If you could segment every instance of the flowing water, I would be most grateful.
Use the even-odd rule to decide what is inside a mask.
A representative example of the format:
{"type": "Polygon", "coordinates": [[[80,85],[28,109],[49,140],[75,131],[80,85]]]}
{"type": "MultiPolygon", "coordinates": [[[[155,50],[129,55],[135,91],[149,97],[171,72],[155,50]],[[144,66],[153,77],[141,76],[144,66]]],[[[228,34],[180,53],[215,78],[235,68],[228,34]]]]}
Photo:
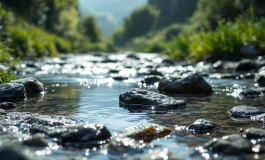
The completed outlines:
{"type": "MultiPolygon", "coordinates": [[[[207,155],[199,156],[193,154],[195,148],[215,137],[220,137],[225,135],[237,133],[240,128],[256,127],[260,128],[264,125],[250,121],[242,121],[234,120],[229,117],[228,110],[235,106],[244,104],[261,108],[263,108],[265,102],[263,96],[253,99],[242,99],[235,96],[234,92],[245,87],[254,87],[253,80],[214,79],[204,78],[213,86],[214,94],[209,96],[199,95],[169,95],[178,99],[185,99],[188,105],[188,108],[172,111],[130,110],[119,106],[119,95],[133,88],[143,88],[157,91],[157,83],[153,85],[144,85],[139,81],[143,79],[144,75],[137,73],[144,73],[154,66],[165,75],[178,71],[196,70],[192,65],[177,66],[168,66],[160,64],[163,60],[160,55],[152,54],[139,54],[140,59],[126,58],[126,54],[113,54],[109,55],[75,55],[65,56],[61,58],[45,58],[33,61],[25,61],[21,66],[19,73],[16,77],[35,77],[45,85],[45,92],[39,96],[30,98],[22,102],[16,102],[17,107],[14,111],[19,111],[37,113],[52,115],[64,115],[74,117],[92,123],[104,124],[111,132],[114,136],[126,128],[132,126],[137,126],[143,124],[158,124],[166,126],[173,130],[170,136],[156,140],[151,142],[155,149],[167,149],[175,154],[182,159],[198,159],[207,158],[207,155]],[[180,126],[187,126],[199,118],[203,118],[216,123],[222,127],[215,132],[201,135],[191,134],[184,134],[178,133],[176,129],[180,126]],[[129,77],[129,80],[119,81],[115,81],[112,77],[117,75],[129,77]]],[[[110,159],[111,157],[104,148],[96,151],[86,150],[76,151],[56,150],[44,156],[48,159],[65,159],[65,155],[74,156],[81,156],[96,159],[110,159]]],[[[256,155],[251,155],[252,159],[256,155]]]]}

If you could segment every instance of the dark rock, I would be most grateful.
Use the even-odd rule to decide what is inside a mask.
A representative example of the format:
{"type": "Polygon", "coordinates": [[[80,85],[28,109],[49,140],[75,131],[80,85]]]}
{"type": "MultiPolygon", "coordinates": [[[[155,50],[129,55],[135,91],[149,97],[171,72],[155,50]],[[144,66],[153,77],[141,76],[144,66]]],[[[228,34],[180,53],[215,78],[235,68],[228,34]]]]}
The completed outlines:
{"type": "Polygon", "coordinates": [[[185,108],[186,106],[186,104],[184,100],[177,100],[171,97],[169,97],[165,95],[151,91],[144,90],[140,89],[131,89],[131,90],[124,93],[119,96],[120,105],[126,107],[133,108],[137,109],[142,107],[146,108],[150,108],[154,107],[158,109],[176,109],[185,108]]]}
{"type": "Polygon", "coordinates": [[[171,160],[180,160],[180,158],[176,155],[173,153],[167,150],[153,150],[155,151],[150,151],[150,152],[140,157],[133,159],[134,160],[166,160],[164,159],[171,160]]]}
{"type": "Polygon", "coordinates": [[[140,81],[143,83],[148,84],[153,84],[160,81],[163,77],[161,76],[154,76],[150,75],[152,76],[147,76],[143,79],[145,80],[140,81]]]}
{"type": "Polygon", "coordinates": [[[211,74],[209,77],[209,78],[214,79],[235,79],[239,77],[241,75],[237,74],[225,73],[214,73],[216,74],[211,74]]]}
{"type": "Polygon", "coordinates": [[[148,74],[149,75],[153,75],[162,76],[164,75],[160,72],[156,70],[151,70],[148,74]]]}
{"type": "Polygon", "coordinates": [[[247,59],[243,60],[242,60],[239,62],[238,63],[235,69],[237,71],[244,71],[257,70],[257,63],[256,65],[255,61],[247,59]]]}
{"type": "Polygon", "coordinates": [[[102,59],[101,63],[114,63],[119,62],[117,60],[109,59],[108,58],[103,60],[102,59]]]}
{"type": "Polygon", "coordinates": [[[110,68],[109,73],[119,73],[121,71],[116,69],[115,69],[111,69],[110,68]]]}
{"type": "Polygon", "coordinates": [[[117,77],[113,77],[114,80],[119,81],[128,80],[128,77],[120,76],[115,76],[117,77]]]}
{"type": "Polygon", "coordinates": [[[224,69],[224,65],[225,65],[223,61],[220,60],[216,62],[212,65],[213,69],[217,70],[221,70],[224,69]]]}
{"type": "Polygon", "coordinates": [[[259,55],[258,51],[257,51],[253,45],[249,44],[245,44],[242,48],[241,46],[240,52],[241,50],[241,53],[244,57],[253,58],[259,55]]]}
{"type": "Polygon", "coordinates": [[[259,84],[259,86],[265,86],[265,70],[263,70],[261,71],[255,75],[254,82],[259,84]]]}
{"type": "Polygon", "coordinates": [[[252,116],[258,115],[264,113],[265,111],[257,108],[256,107],[252,107],[243,105],[239,106],[236,106],[229,110],[231,111],[229,111],[230,117],[237,118],[250,118],[252,116]]]}
{"type": "Polygon", "coordinates": [[[247,129],[242,132],[242,136],[245,137],[250,140],[254,139],[255,140],[259,140],[260,142],[260,139],[264,139],[263,141],[265,142],[264,140],[265,140],[265,129],[257,128],[249,128],[247,129]]]}
{"type": "Polygon", "coordinates": [[[11,110],[17,107],[12,103],[10,102],[4,102],[0,104],[0,108],[1,108],[5,110],[11,110]]]}
{"type": "Polygon", "coordinates": [[[242,91],[238,93],[238,96],[245,98],[254,98],[258,97],[262,95],[262,92],[256,90],[250,89],[244,89],[246,90],[242,90],[242,91]]]}
{"type": "Polygon", "coordinates": [[[167,128],[167,127],[156,124],[147,124],[143,125],[130,127],[124,130],[123,132],[119,133],[118,137],[128,137],[139,141],[142,140],[147,143],[150,142],[155,139],[167,136],[168,135],[171,133],[171,129],[167,128]]]}
{"type": "Polygon", "coordinates": [[[175,65],[175,61],[171,59],[163,59],[162,62],[162,64],[169,65],[167,66],[171,66],[175,65]]]}
{"type": "MultiPolygon", "coordinates": [[[[139,142],[131,138],[123,137],[122,138],[118,137],[117,137],[110,142],[108,146],[108,153],[112,155],[115,155],[121,157],[125,154],[128,156],[129,155],[134,155],[138,153],[142,153],[144,149],[144,148],[148,148],[147,144],[146,144],[143,142],[139,142]]],[[[118,159],[118,157],[115,157],[115,159],[118,159]]]]}
{"type": "Polygon", "coordinates": [[[140,60],[140,57],[135,54],[131,54],[127,55],[127,58],[130,58],[136,60],[140,60]]]}
{"type": "Polygon", "coordinates": [[[181,76],[178,76],[166,78],[162,79],[159,83],[158,90],[164,92],[168,93],[183,94],[209,94],[213,93],[212,87],[204,80],[202,76],[196,73],[194,74],[185,74],[181,76]]]}
{"type": "Polygon", "coordinates": [[[28,98],[26,96],[26,91],[24,85],[15,83],[4,83],[6,84],[1,84],[0,87],[0,99],[24,99],[28,98]]]}
{"type": "Polygon", "coordinates": [[[188,130],[193,133],[203,133],[212,132],[218,129],[219,127],[218,125],[210,121],[203,119],[199,119],[197,120],[188,127],[188,130]]]}
{"type": "Polygon", "coordinates": [[[1,147],[0,150],[0,155],[1,159],[6,160],[29,160],[30,158],[24,153],[23,153],[22,149],[23,150],[22,148],[24,147],[20,146],[21,147],[20,149],[17,145],[16,147],[12,146],[3,146],[5,147],[1,147]]]}
{"type": "Polygon", "coordinates": [[[251,148],[251,144],[248,141],[248,140],[241,136],[236,134],[231,135],[225,136],[224,137],[216,139],[216,138],[204,144],[203,147],[204,148],[214,153],[218,153],[236,155],[240,155],[238,154],[249,152],[251,148]]]}
{"type": "Polygon", "coordinates": [[[22,144],[30,147],[47,147],[48,145],[48,143],[44,137],[38,136],[33,136],[33,137],[23,141],[22,144]]]}
{"type": "Polygon", "coordinates": [[[27,94],[38,93],[42,92],[43,90],[44,92],[43,84],[36,79],[31,77],[32,78],[26,78],[12,81],[12,83],[23,84],[26,90],[27,94]]]}

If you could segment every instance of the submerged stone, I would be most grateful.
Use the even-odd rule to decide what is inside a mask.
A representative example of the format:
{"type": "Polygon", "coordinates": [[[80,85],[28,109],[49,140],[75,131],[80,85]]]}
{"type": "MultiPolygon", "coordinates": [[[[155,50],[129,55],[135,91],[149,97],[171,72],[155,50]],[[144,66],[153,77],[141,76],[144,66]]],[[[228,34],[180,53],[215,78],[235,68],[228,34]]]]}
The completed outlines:
{"type": "Polygon", "coordinates": [[[30,94],[39,93],[43,91],[44,91],[43,84],[40,82],[35,78],[29,77],[31,78],[26,78],[12,81],[12,83],[23,84],[26,90],[27,94],[30,94]]]}
{"type": "Polygon", "coordinates": [[[212,87],[204,80],[202,76],[197,73],[193,73],[195,74],[186,74],[178,76],[170,77],[162,79],[159,83],[158,90],[164,92],[168,93],[183,94],[209,94],[213,93],[212,87]]]}
{"type": "Polygon", "coordinates": [[[10,110],[16,108],[16,107],[13,103],[9,102],[4,102],[0,104],[0,108],[1,108],[5,110],[10,110]]]}
{"type": "Polygon", "coordinates": [[[251,145],[249,141],[240,135],[234,134],[231,135],[225,136],[221,138],[215,138],[212,140],[204,144],[203,147],[204,148],[211,152],[215,153],[228,154],[237,155],[248,152],[251,150],[251,145]]]}
{"type": "Polygon", "coordinates": [[[240,106],[236,106],[229,110],[230,117],[239,118],[251,118],[249,117],[253,116],[264,113],[265,111],[261,109],[254,107],[242,105],[240,106]]]}
{"type": "Polygon", "coordinates": [[[6,84],[1,84],[0,87],[0,99],[4,100],[5,99],[25,99],[27,98],[26,93],[26,89],[25,91],[24,85],[20,84],[12,83],[4,83],[6,84]]]}
{"type": "Polygon", "coordinates": [[[139,89],[131,89],[131,90],[124,93],[119,96],[120,105],[126,107],[138,109],[137,108],[145,107],[150,108],[154,107],[157,109],[176,109],[185,108],[186,106],[186,104],[184,100],[177,100],[171,97],[169,97],[165,95],[151,91],[139,89]]]}
{"type": "Polygon", "coordinates": [[[219,127],[218,125],[210,121],[203,119],[199,119],[197,120],[188,127],[188,131],[192,132],[193,133],[203,133],[212,132],[218,129],[219,127]]]}
{"type": "Polygon", "coordinates": [[[170,134],[172,130],[171,129],[164,126],[163,126],[156,124],[147,124],[143,125],[130,127],[124,130],[123,132],[119,133],[118,137],[128,137],[139,141],[142,140],[145,142],[150,142],[155,139],[159,138],[164,137],[170,134]]]}

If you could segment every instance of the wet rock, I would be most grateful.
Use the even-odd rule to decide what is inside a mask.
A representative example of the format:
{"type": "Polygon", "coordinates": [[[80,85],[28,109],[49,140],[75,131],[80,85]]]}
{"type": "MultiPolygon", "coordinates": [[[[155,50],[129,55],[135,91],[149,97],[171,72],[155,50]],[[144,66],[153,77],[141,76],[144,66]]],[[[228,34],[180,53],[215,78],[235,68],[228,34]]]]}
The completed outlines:
{"type": "Polygon", "coordinates": [[[218,129],[219,127],[218,125],[210,121],[203,119],[199,119],[197,120],[188,127],[188,130],[193,133],[203,133],[212,132],[218,129]]]}
{"type": "Polygon", "coordinates": [[[246,89],[241,91],[238,93],[238,96],[245,98],[254,98],[258,97],[262,95],[262,92],[256,90],[250,89],[246,89]]]}
{"type": "Polygon", "coordinates": [[[85,148],[91,148],[96,147],[102,144],[104,144],[108,142],[111,136],[110,132],[109,132],[105,126],[97,124],[77,124],[75,125],[59,126],[55,127],[51,127],[40,125],[35,125],[31,128],[31,132],[39,133],[43,133],[53,138],[58,138],[60,142],[64,147],[85,148]]]}
{"type": "Polygon", "coordinates": [[[67,118],[63,116],[53,116],[45,115],[41,115],[35,114],[37,115],[33,115],[29,117],[26,121],[28,124],[37,124],[46,126],[50,126],[50,127],[66,125],[74,124],[77,123],[73,120],[69,118],[67,118]]]}
{"type": "Polygon", "coordinates": [[[44,92],[43,84],[36,79],[31,77],[30,78],[26,78],[12,81],[12,83],[21,84],[23,84],[26,90],[27,94],[38,93],[42,92],[43,90],[44,92]]]}
{"type": "Polygon", "coordinates": [[[259,84],[259,86],[265,86],[265,70],[263,70],[261,71],[255,75],[254,82],[259,84]]]}
{"type": "Polygon", "coordinates": [[[26,99],[26,91],[24,85],[15,83],[4,83],[6,84],[1,84],[0,87],[0,99],[26,99]]]}
{"type": "Polygon", "coordinates": [[[176,76],[162,79],[159,83],[158,90],[164,92],[168,93],[183,94],[209,94],[213,93],[212,87],[204,80],[202,76],[196,73],[194,74],[185,74],[180,76],[176,76]]]}
{"type": "Polygon", "coordinates": [[[121,71],[116,69],[115,69],[111,69],[110,68],[109,73],[119,73],[121,71]]]}
{"type": "Polygon", "coordinates": [[[162,76],[164,75],[160,72],[156,70],[150,70],[148,74],[149,75],[153,75],[162,76]]]}
{"type": "Polygon", "coordinates": [[[212,65],[213,69],[217,70],[221,70],[224,69],[224,65],[225,65],[223,61],[220,60],[216,62],[212,65]]]}
{"type": "Polygon", "coordinates": [[[128,80],[130,78],[123,76],[116,76],[112,78],[115,80],[118,81],[128,80]]]}
{"type": "Polygon", "coordinates": [[[256,122],[259,122],[264,123],[265,121],[265,113],[261,114],[255,116],[252,116],[251,119],[252,120],[256,122]]]}
{"type": "Polygon", "coordinates": [[[0,115],[2,115],[6,114],[5,110],[1,109],[0,110],[0,115]]]}
{"type": "Polygon", "coordinates": [[[139,141],[142,140],[145,142],[150,142],[155,139],[167,136],[168,135],[171,133],[171,129],[167,128],[167,127],[156,124],[147,124],[143,125],[130,127],[126,129],[117,136],[120,137],[128,137],[139,141]]]}
{"type": "Polygon", "coordinates": [[[241,75],[237,74],[225,73],[214,73],[216,74],[211,74],[209,77],[209,78],[214,79],[235,79],[241,75]]]}
{"type": "Polygon", "coordinates": [[[262,138],[264,143],[265,141],[265,129],[257,128],[249,128],[245,130],[244,130],[242,134],[243,137],[245,137],[250,140],[255,139],[253,140],[258,140],[257,142],[262,140],[262,138]]]}
{"type": "Polygon", "coordinates": [[[245,71],[256,70],[257,68],[257,63],[256,65],[255,61],[248,59],[244,59],[246,60],[242,60],[239,62],[238,63],[235,69],[237,71],[245,71]]]}
{"type": "Polygon", "coordinates": [[[130,54],[125,57],[136,60],[140,60],[140,57],[135,54],[130,54]]]}
{"type": "Polygon", "coordinates": [[[249,44],[245,44],[245,45],[241,47],[240,52],[241,50],[241,53],[244,57],[253,58],[259,55],[258,51],[257,51],[253,45],[249,44]]]}
{"type": "Polygon", "coordinates": [[[150,75],[152,76],[147,76],[143,79],[145,80],[140,81],[143,83],[148,84],[153,84],[160,81],[163,77],[161,76],[154,76],[150,75]]]}
{"type": "Polygon", "coordinates": [[[0,108],[1,108],[5,110],[11,110],[17,107],[12,103],[10,102],[4,102],[0,104],[0,108]]]}
{"type": "Polygon", "coordinates": [[[161,63],[167,66],[171,66],[175,65],[175,61],[171,59],[163,59],[161,63]]]}
{"type": "Polygon", "coordinates": [[[48,145],[48,143],[44,137],[38,136],[33,136],[33,137],[23,141],[22,144],[30,147],[47,147],[48,145]]]}
{"type": "Polygon", "coordinates": [[[102,59],[101,63],[115,63],[119,61],[115,60],[112,59],[107,58],[103,60],[102,59]]]}
{"type": "Polygon", "coordinates": [[[228,154],[237,155],[243,153],[249,152],[251,148],[251,144],[248,141],[248,140],[241,136],[236,134],[231,135],[225,136],[224,137],[216,139],[216,138],[204,144],[203,147],[204,148],[211,152],[216,153],[228,154]]]}
{"type": "MultiPolygon", "coordinates": [[[[4,146],[0,148],[0,155],[1,159],[6,160],[28,160],[30,159],[26,153],[25,154],[22,150],[23,147],[22,146],[18,147],[19,146],[4,146]]],[[[38,158],[34,157],[37,159],[40,159],[38,158]]]]}
{"type": "Polygon", "coordinates": [[[261,114],[265,112],[264,110],[254,107],[242,105],[240,106],[236,106],[229,110],[230,117],[237,118],[250,118],[251,116],[255,116],[261,114]]]}
{"type": "MultiPolygon", "coordinates": [[[[148,145],[143,142],[139,142],[131,138],[121,137],[123,138],[117,137],[110,142],[108,146],[108,153],[112,154],[110,155],[115,155],[121,157],[123,157],[125,153],[128,157],[128,155],[134,155],[138,153],[142,153],[144,149],[145,148],[149,148],[146,146],[148,145]]],[[[119,158],[117,157],[113,158],[115,159],[119,158]]]]}
{"type": "Polygon", "coordinates": [[[140,89],[131,89],[131,90],[124,93],[119,96],[120,105],[126,107],[138,109],[139,108],[150,108],[154,107],[154,109],[176,109],[185,108],[186,106],[186,104],[184,100],[177,100],[171,97],[169,97],[165,95],[151,91],[144,90],[140,89]]]}
{"type": "Polygon", "coordinates": [[[150,152],[140,157],[132,159],[135,160],[166,160],[164,159],[169,160],[180,160],[180,159],[178,156],[173,153],[167,150],[156,150],[152,151],[152,149],[150,152]]]}

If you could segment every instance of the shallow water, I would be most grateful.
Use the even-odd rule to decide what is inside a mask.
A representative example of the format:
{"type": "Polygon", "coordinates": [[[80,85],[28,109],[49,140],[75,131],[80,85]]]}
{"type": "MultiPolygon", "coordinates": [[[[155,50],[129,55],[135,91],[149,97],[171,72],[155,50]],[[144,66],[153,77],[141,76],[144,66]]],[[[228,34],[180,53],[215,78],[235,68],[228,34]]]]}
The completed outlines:
{"type": "MultiPolygon", "coordinates": [[[[119,106],[119,94],[123,93],[133,88],[144,88],[152,90],[156,90],[157,84],[149,86],[144,86],[139,82],[144,76],[137,76],[138,68],[143,72],[152,65],[160,64],[162,60],[161,55],[151,54],[140,54],[140,60],[126,59],[124,54],[115,54],[108,56],[111,59],[119,60],[117,63],[100,63],[106,56],[81,55],[77,56],[68,56],[61,58],[42,59],[38,60],[36,64],[38,68],[28,73],[23,73],[23,67],[17,77],[27,77],[31,76],[35,77],[45,85],[45,93],[28,99],[22,102],[16,102],[18,107],[13,111],[18,111],[57,115],[65,115],[77,118],[92,123],[97,123],[104,124],[111,132],[114,136],[123,130],[128,127],[154,123],[167,126],[173,130],[179,126],[187,126],[199,118],[204,118],[214,122],[222,127],[215,132],[202,135],[184,134],[174,132],[168,137],[151,142],[155,149],[163,149],[165,148],[174,153],[181,159],[199,159],[206,158],[199,155],[194,155],[193,152],[196,147],[206,142],[215,137],[220,137],[229,134],[236,134],[240,128],[259,127],[264,126],[262,124],[250,121],[244,121],[234,120],[229,117],[228,110],[235,106],[243,104],[263,108],[265,102],[265,98],[262,96],[255,99],[242,99],[235,97],[232,93],[236,90],[245,87],[254,87],[253,80],[213,79],[205,78],[212,86],[215,92],[212,96],[194,95],[169,95],[179,99],[185,99],[188,105],[188,108],[175,111],[160,111],[160,112],[149,110],[130,110],[119,106]],[[130,77],[124,81],[115,81],[110,77],[115,75],[116,74],[130,77]],[[120,69],[119,73],[112,74],[108,73],[110,69],[116,69],[120,69]]],[[[111,155],[108,155],[105,149],[95,151],[87,150],[75,151],[55,150],[44,157],[51,160],[55,157],[58,159],[65,159],[65,155],[74,156],[82,156],[95,159],[112,159],[111,155]]],[[[193,70],[192,66],[183,67],[177,66],[171,67],[160,67],[157,69],[165,74],[169,74],[177,70],[193,70]]],[[[256,155],[249,155],[253,158],[256,155]]]]}

